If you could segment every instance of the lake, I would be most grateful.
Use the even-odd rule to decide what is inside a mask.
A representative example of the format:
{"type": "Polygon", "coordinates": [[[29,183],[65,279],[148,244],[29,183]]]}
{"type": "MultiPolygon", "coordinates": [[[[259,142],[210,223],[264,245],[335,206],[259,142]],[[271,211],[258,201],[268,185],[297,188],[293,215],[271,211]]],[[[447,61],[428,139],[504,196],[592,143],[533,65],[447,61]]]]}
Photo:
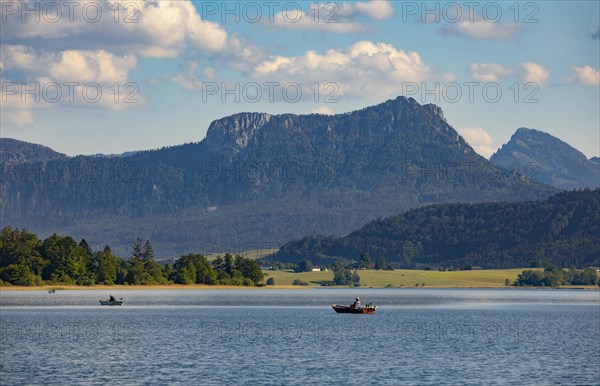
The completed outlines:
{"type": "Polygon", "coordinates": [[[50,385],[83,384],[286,384],[349,384],[446,385],[465,384],[598,385],[600,381],[600,292],[579,290],[459,289],[328,289],[306,290],[115,290],[111,294],[125,301],[123,307],[100,307],[97,299],[109,297],[107,291],[85,290],[77,291],[0,291],[0,384],[5,385],[39,384],[50,385]],[[356,296],[379,307],[375,315],[335,314],[330,303],[350,304],[356,296]]]}

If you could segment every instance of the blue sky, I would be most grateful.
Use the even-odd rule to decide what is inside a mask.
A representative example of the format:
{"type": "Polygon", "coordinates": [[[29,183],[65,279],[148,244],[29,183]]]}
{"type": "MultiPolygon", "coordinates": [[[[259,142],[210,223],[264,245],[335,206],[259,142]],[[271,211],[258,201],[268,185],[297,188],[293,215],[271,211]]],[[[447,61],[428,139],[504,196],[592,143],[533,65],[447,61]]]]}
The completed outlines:
{"type": "Polygon", "coordinates": [[[72,8],[63,2],[2,2],[0,73],[2,77],[1,135],[42,144],[67,154],[117,153],[201,141],[211,121],[241,111],[258,111],[272,113],[344,113],[406,94],[421,102],[441,105],[447,119],[479,153],[487,157],[510,138],[518,127],[536,128],[561,138],[591,157],[600,153],[600,35],[600,2],[434,2],[386,1],[324,2],[280,1],[268,2],[176,1],[142,2],[89,1],[72,8]]]}

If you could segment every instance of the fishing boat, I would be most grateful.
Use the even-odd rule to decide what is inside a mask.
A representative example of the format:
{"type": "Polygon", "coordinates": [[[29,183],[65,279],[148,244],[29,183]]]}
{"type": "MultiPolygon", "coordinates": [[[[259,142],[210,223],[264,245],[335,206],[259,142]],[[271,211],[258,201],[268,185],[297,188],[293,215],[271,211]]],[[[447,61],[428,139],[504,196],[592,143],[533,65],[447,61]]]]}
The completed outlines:
{"type": "Polygon", "coordinates": [[[377,306],[370,304],[368,304],[364,307],[342,306],[343,305],[331,304],[332,308],[338,313],[361,314],[373,314],[376,312],[377,306]]]}
{"type": "Polygon", "coordinates": [[[114,299],[100,300],[99,299],[100,305],[105,306],[121,306],[123,303],[123,299],[117,300],[113,298],[114,299]]]}

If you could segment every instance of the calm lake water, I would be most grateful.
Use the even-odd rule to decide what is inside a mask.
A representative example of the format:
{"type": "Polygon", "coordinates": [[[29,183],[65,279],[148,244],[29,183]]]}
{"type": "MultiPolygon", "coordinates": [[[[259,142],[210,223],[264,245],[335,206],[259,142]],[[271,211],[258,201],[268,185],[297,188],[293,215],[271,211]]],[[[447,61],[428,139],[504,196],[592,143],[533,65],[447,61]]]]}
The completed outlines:
{"type": "Polygon", "coordinates": [[[0,291],[0,383],[4,385],[41,384],[47,385],[90,384],[272,384],[276,385],[319,384],[453,385],[457,384],[542,385],[600,385],[600,292],[572,290],[388,289],[320,289],[304,290],[112,291],[113,296],[126,300],[123,307],[100,307],[97,300],[109,296],[106,291],[57,291],[54,295],[43,291],[0,291]],[[350,304],[355,296],[380,306],[375,315],[337,315],[330,307],[331,303],[350,304]]]}

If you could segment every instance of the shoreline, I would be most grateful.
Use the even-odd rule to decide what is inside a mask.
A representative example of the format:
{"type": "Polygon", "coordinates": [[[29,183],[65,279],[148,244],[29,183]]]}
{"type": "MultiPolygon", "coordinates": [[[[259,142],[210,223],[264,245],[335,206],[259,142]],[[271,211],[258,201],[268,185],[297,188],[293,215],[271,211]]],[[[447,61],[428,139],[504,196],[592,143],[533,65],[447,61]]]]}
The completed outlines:
{"type": "Polygon", "coordinates": [[[87,290],[164,290],[273,290],[307,290],[330,289],[351,289],[359,291],[363,289],[494,289],[517,290],[577,290],[600,291],[600,287],[596,286],[560,286],[555,288],[549,287],[525,287],[503,286],[433,286],[410,287],[404,286],[384,287],[362,286],[358,287],[338,286],[313,286],[279,285],[254,287],[226,285],[214,285],[192,284],[187,285],[177,284],[170,285],[102,285],[88,286],[66,285],[23,286],[0,286],[0,291],[43,291],[54,290],[58,291],[87,290]]]}
{"type": "Polygon", "coordinates": [[[174,284],[170,285],[99,285],[89,286],[67,285],[54,285],[32,286],[0,286],[0,291],[9,290],[7,291],[45,290],[55,290],[59,291],[66,290],[68,291],[73,290],[224,290],[243,290],[250,289],[254,290],[275,289],[304,289],[313,287],[303,287],[288,285],[266,286],[259,287],[253,286],[214,285],[194,284],[185,285],[181,284],[174,284]]]}

